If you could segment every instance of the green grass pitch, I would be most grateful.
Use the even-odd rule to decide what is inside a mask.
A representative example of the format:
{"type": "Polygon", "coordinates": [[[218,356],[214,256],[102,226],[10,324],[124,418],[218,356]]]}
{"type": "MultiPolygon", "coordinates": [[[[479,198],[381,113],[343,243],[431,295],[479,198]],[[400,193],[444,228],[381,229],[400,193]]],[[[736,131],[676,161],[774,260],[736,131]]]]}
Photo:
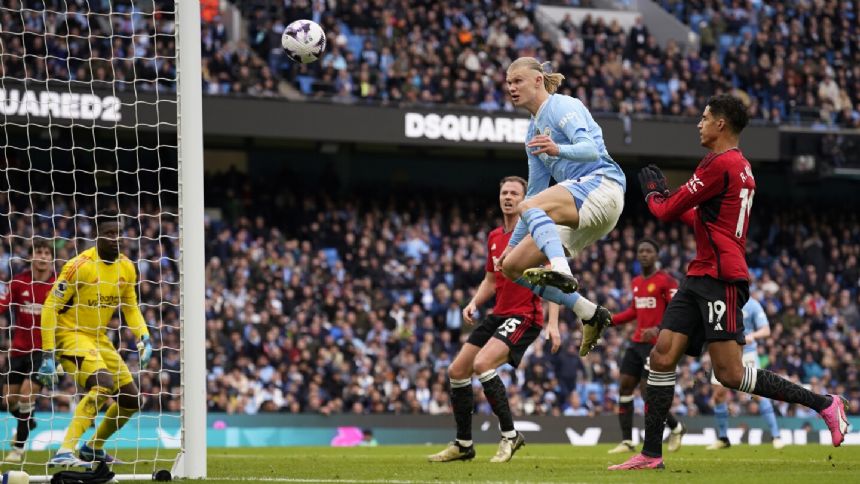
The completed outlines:
{"type": "MultiPolygon", "coordinates": [[[[707,451],[702,447],[685,446],[677,453],[665,455],[666,470],[608,472],[606,466],[626,460],[626,455],[607,455],[610,446],[576,447],[567,445],[527,444],[508,464],[491,464],[487,461],[495,453],[495,446],[479,444],[477,458],[471,462],[427,463],[425,455],[441,450],[441,446],[384,446],[369,448],[322,448],[300,447],[274,448],[209,449],[207,483],[261,482],[284,483],[388,483],[392,484],[466,482],[660,483],[664,482],[740,484],[766,482],[770,484],[848,483],[860,482],[860,447],[849,446],[837,449],[820,445],[790,446],[778,451],[766,445],[756,446],[739,445],[726,450],[707,451]]],[[[140,451],[138,466],[116,466],[117,473],[151,473],[153,468],[169,468],[167,460],[153,464],[154,453],[140,451]]],[[[45,453],[28,453],[28,461],[36,462],[47,457],[45,453]]],[[[44,474],[44,465],[24,467],[31,474],[44,474]]],[[[120,459],[135,459],[135,452],[119,452],[120,459]]],[[[170,458],[162,452],[158,459],[170,458]]],[[[15,468],[5,463],[3,470],[15,468]]]]}

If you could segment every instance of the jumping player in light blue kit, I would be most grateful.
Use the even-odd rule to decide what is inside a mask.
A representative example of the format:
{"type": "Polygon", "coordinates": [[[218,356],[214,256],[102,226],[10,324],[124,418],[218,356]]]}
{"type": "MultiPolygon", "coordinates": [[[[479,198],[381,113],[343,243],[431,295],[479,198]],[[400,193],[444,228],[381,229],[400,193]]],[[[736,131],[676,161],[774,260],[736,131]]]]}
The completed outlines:
{"type": "MultiPolygon", "coordinates": [[[[770,335],[770,327],[767,317],[763,308],[757,300],[750,298],[742,308],[743,316],[744,333],[746,341],[743,351],[742,361],[744,366],[758,369],[757,339],[765,338],[770,335]]],[[[721,385],[717,379],[712,375],[711,382],[714,388],[713,401],[718,430],[718,440],[707,447],[708,451],[731,447],[728,437],[728,407],[726,402],[729,395],[729,390],[721,385]]],[[[785,445],[780,438],[780,433],[771,399],[759,398],[759,405],[760,413],[767,423],[772,437],[774,448],[781,449],[785,445]]]]}
{"type": "Polygon", "coordinates": [[[572,309],[583,322],[583,338],[580,350],[582,356],[588,353],[598,341],[603,330],[611,324],[611,315],[607,309],[599,306],[577,293],[578,281],[573,277],[564,250],[572,257],[610,232],[615,226],[623,208],[626,183],[624,173],[607,152],[600,127],[580,100],[566,95],[554,94],[564,76],[558,73],[551,73],[548,65],[530,57],[523,57],[512,62],[507,71],[507,85],[514,105],[528,110],[532,114],[526,146],[529,168],[529,175],[526,199],[518,205],[520,219],[506,249],[497,263],[505,276],[548,300],[572,309]],[[558,183],[549,188],[551,177],[558,183]],[[550,268],[541,267],[549,260],[550,268]]]}

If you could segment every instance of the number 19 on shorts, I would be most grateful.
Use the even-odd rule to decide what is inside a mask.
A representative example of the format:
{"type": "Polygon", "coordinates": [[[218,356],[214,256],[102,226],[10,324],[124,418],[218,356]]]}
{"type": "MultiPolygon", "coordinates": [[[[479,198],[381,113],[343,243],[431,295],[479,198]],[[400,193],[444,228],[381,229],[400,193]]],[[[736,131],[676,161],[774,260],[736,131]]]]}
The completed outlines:
{"type": "Polygon", "coordinates": [[[710,324],[714,324],[716,329],[721,330],[723,329],[720,322],[725,314],[726,310],[726,305],[724,301],[720,300],[714,301],[708,301],[708,312],[709,314],[708,319],[710,324]]]}

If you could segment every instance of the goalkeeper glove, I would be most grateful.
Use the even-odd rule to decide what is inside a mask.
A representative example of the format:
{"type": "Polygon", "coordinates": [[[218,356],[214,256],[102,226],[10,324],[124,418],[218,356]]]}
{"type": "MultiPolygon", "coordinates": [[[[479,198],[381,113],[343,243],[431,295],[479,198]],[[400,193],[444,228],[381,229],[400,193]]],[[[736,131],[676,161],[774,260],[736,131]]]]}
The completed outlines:
{"type": "Polygon", "coordinates": [[[43,357],[43,359],[38,371],[37,379],[44,387],[52,387],[58,382],[57,373],[57,369],[53,353],[46,353],[43,357]]]}
{"type": "Polygon", "coordinates": [[[150,341],[150,337],[147,335],[143,335],[137,344],[137,348],[139,355],[140,368],[144,368],[147,366],[152,355],[152,347],[150,341]]]}
{"type": "Polygon", "coordinates": [[[665,196],[669,196],[669,191],[667,181],[661,170],[656,165],[652,164],[640,170],[639,177],[640,185],[646,201],[653,195],[658,194],[665,196]]]}

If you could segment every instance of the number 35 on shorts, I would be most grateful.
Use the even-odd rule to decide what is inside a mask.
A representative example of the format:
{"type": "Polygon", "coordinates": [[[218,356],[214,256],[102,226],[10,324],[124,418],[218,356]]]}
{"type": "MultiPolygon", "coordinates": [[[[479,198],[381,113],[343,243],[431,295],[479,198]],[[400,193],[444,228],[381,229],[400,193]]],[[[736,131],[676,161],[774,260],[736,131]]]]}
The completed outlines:
{"type": "Polygon", "coordinates": [[[725,302],[721,300],[714,301],[708,301],[708,323],[714,325],[716,330],[723,330],[721,323],[726,312],[727,307],[725,302]]]}
{"type": "Polygon", "coordinates": [[[507,318],[499,327],[498,331],[501,336],[507,337],[514,332],[517,328],[523,321],[517,318],[507,318]]]}

